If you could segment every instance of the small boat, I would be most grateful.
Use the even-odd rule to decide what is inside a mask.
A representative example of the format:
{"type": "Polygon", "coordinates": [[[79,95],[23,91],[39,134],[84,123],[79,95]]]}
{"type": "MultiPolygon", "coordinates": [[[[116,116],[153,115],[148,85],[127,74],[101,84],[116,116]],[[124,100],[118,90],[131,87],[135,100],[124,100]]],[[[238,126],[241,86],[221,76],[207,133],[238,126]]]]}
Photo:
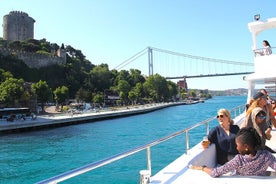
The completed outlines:
{"type": "Polygon", "coordinates": [[[205,99],[201,98],[199,99],[199,103],[204,103],[205,101],[205,99]]]}

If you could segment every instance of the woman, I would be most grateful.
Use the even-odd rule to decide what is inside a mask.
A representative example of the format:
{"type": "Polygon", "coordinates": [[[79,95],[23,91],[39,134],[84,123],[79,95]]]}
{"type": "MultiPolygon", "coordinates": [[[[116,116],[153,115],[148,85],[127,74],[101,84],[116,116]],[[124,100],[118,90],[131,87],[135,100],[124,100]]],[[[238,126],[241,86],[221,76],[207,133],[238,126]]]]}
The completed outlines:
{"type": "MultiPolygon", "coordinates": [[[[210,143],[214,143],[216,146],[217,163],[221,165],[222,165],[233,158],[238,152],[236,148],[235,140],[236,134],[237,134],[239,130],[239,126],[235,125],[233,125],[233,121],[231,118],[230,112],[226,109],[220,109],[217,114],[217,118],[219,123],[219,125],[215,127],[209,132],[208,139],[210,143]]],[[[204,149],[205,148],[209,147],[208,146],[207,144],[203,144],[204,149]]]]}
{"type": "Polygon", "coordinates": [[[263,51],[263,55],[271,55],[272,53],[271,47],[268,41],[267,40],[263,40],[263,45],[264,47],[263,51]]]}
{"type": "Polygon", "coordinates": [[[261,139],[259,135],[256,130],[252,127],[245,127],[240,130],[237,135],[236,139],[237,149],[239,153],[233,159],[222,166],[215,168],[211,168],[204,166],[191,166],[192,169],[202,170],[208,174],[213,177],[217,177],[227,173],[232,173],[232,175],[253,176],[253,175],[260,176],[266,176],[271,174],[267,170],[269,166],[276,171],[276,159],[269,151],[265,150],[260,150],[259,148],[261,145],[261,139]]]}
{"type": "Polygon", "coordinates": [[[247,116],[245,121],[241,124],[241,128],[246,127],[251,127],[255,128],[260,137],[262,142],[261,147],[262,149],[266,149],[273,153],[275,153],[272,149],[266,146],[265,147],[266,140],[270,140],[271,138],[271,129],[266,121],[266,114],[264,110],[260,107],[255,107],[249,115],[247,116]]]}
{"type": "Polygon", "coordinates": [[[267,103],[267,95],[266,95],[261,92],[259,92],[253,96],[253,100],[254,100],[248,108],[246,112],[246,117],[249,117],[252,111],[255,107],[261,107],[263,111],[264,110],[266,114],[266,118],[265,123],[266,121],[268,125],[269,123],[269,126],[273,125],[275,128],[276,126],[276,120],[274,115],[274,111],[273,110],[272,105],[267,103]]]}

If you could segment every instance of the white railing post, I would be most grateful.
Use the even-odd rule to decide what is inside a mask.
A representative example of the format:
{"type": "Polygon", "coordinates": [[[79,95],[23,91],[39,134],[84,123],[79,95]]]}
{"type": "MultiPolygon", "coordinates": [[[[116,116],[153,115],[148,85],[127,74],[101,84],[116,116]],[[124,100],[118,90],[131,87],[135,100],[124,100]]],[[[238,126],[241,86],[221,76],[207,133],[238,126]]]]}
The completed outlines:
{"type": "Polygon", "coordinates": [[[188,130],[184,131],[186,132],[186,151],[185,151],[187,155],[189,148],[189,139],[188,130]]]}
{"type": "Polygon", "coordinates": [[[140,173],[140,184],[148,184],[150,181],[150,171],[148,170],[141,170],[140,173]]]}

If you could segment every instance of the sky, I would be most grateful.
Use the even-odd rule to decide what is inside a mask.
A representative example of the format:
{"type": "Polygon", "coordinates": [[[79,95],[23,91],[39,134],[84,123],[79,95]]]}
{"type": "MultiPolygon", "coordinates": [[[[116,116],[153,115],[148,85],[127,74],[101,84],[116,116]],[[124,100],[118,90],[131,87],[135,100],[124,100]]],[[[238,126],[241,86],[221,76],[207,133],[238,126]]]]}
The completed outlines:
{"type": "MultiPolygon", "coordinates": [[[[209,1],[203,0],[115,0],[81,0],[77,1],[67,0],[0,0],[0,16],[8,15],[10,11],[22,11],[26,13],[36,21],[34,25],[34,39],[41,39],[46,38],[47,41],[59,44],[70,45],[76,49],[80,50],[92,64],[98,65],[102,63],[108,64],[110,70],[114,68],[123,62],[148,46],[190,55],[236,61],[243,62],[253,62],[252,45],[251,35],[246,25],[253,20],[254,15],[261,14],[261,20],[265,20],[276,16],[275,10],[276,4],[276,0],[266,0],[265,2],[254,0],[234,0],[230,1],[222,0],[213,0],[209,1]]],[[[240,88],[247,88],[247,83],[242,80],[243,76],[239,75],[237,76],[232,76],[205,78],[187,79],[188,87],[194,89],[201,89],[220,90],[240,88]]],[[[261,43],[263,39],[269,40],[271,46],[276,45],[276,34],[272,32],[267,35],[261,35],[258,41],[261,43]]],[[[148,67],[146,64],[142,73],[146,75],[149,73],[143,73],[144,70],[148,72],[148,67]]],[[[3,37],[3,29],[0,29],[0,37],[3,37]]]]}

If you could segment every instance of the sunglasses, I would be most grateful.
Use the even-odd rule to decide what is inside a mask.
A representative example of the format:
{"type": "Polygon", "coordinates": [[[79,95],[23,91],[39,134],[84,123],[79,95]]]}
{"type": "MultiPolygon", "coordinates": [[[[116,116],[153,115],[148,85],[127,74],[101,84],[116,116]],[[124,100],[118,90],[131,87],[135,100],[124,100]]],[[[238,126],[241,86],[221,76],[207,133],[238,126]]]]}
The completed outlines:
{"type": "Polygon", "coordinates": [[[217,115],[217,118],[223,118],[225,116],[223,115],[217,115]]]}
{"type": "Polygon", "coordinates": [[[267,116],[261,115],[257,115],[258,118],[262,120],[264,120],[266,117],[267,116]]]}

